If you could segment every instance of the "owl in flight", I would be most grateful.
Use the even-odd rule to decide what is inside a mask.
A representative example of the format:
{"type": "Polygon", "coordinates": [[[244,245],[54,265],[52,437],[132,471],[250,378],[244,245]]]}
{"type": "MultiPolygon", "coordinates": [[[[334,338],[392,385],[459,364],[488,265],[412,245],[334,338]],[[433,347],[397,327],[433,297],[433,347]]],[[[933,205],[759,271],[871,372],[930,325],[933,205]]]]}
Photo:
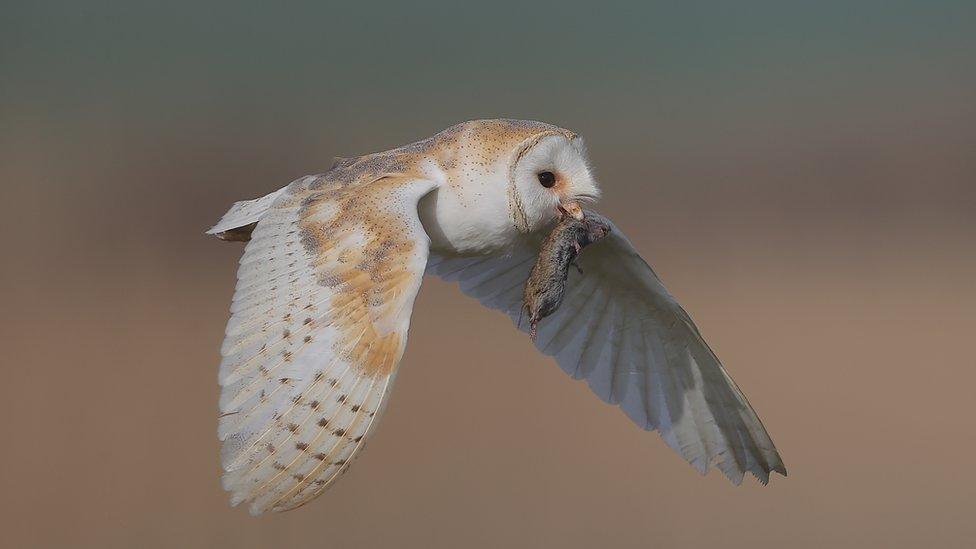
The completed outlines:
{"type": "MultiPolygon", "coordinates": [[[[461,123],[426,139],[385,152],[338,160],[327,173],[301,178],[262,198],[236,203],[208,233],[225,240],[246,241],[221,352],[219,418],[223,483],[234,505],[249,501],[251,514],[293,509],[315,498],[344,472],[372,433],[385,408],[405,348],[413,304],[425,273],[458,282],[462,292],[518,320],[523,289],[542,237],[561,215],[581,216],[580,204],[600,196],[580,138],[573,132],[544,123],[515,120],[480,120],[461,123]]],[[[664,441],[703,474],[712,464],[738,485],[747,471],[766,484],[771,470],[786,475],[784,464],[760,420],[688,316],[617,227],[581,255],[581,272],[572,271],[562,307],[540,324],[535,345],[575,379],[584,379],[602,400],[619,406],[640,428],[658,431],[664,441]]]]}

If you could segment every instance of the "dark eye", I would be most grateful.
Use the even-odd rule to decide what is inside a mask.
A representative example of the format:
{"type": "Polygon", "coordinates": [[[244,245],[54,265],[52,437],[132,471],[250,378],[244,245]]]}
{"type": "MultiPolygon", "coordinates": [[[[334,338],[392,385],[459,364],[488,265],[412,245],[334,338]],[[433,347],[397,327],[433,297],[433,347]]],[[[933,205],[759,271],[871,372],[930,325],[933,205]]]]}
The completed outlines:
{"type": "Polygon", "coordinates": [[[538,178],[541,185],[547,188],[551,188],[555,183],[555,175],[551,172],[546,171],[538,173],[538,178]]]}

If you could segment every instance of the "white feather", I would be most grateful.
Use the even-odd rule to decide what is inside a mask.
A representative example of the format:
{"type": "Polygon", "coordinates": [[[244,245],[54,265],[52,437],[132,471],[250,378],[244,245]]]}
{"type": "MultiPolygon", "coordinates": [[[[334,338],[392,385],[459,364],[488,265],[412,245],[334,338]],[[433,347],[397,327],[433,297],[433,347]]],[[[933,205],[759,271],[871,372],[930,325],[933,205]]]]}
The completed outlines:
{"type": "MultiPolygon", "coordinates": [[[[428,240],[420,225],[416,204],[435,184],[408,181],[383,196],[390,202],[390,214],[379,228],[353,219],[333,229],[334,248],[317,252],[302,244],[301,223],[304,218],[333,227],[331,220],[337,210],[326,203],[303,215],[294,198],[309,194],[302,185],[315,181],[303,178],[280,193],[269,208],[264,204],[235,206],[214,231],[260,216],[239,265],[237,290],[231,304],[232,316],[227,326],[218,378],[222,386],[218,438],[224,442],[221,455],[224,472],[223,484],[234,504],[250,501],[252,513],[295,508],[321,492],[345,469],[363,443],[391,387],[395,362],[389,372],[368,373],[354,351],[368,329],[383,334],[394,332],[405,342],[411,308],[426,264],[428,240]],[[350,265],[333,260],[346,249],[352,254],[362,254],[371,245],[363,235],[386,231],[414,250],[393,263],[396,269],[406,268],[412,275],[385,304],[389,317],[376,316],[357,299],[339,298],[345,287],[320,284],[321,277],[350,271],[350,265]],[[358,338],[337,330],[336,322],[353,320],[352,331],[363,325],[358,338]]],[[[347,289],[357,295],[382,283],[360,278],[366,286],[347,289]]],[[[348,193],[368,194],[369,189],[349,188],[348,193]]],[[[376,278],[381,281],[387,273],[377,271],[376,278]]]]}
{"type": "MultiPolygon", "coordinates": [[[[536,345],[541,352],[554,356],[562,369],[576,378],[586,379],[594,393],[606,402],[618,405],[641,428],[658,430],[665,442],[703,473],[714,463],[733,483],[740,483],[744,472],[750,472],[765,484],[771,471],[787,473],[770,438],[749,403],[700,336],[694,324],[623,235],[615,226],[610,236],[586,249],[581,256],[582,276],[571,270],[567,295],[559,310],[540,323],[536,345]]],[[[537,248],[527,239],[516,252],[484,258],[461,258],[433,255],[426,272],[459,282],[461,290],[487,306],[504,311],[516,321],[521,307],[522,288],[537,248]]]]}

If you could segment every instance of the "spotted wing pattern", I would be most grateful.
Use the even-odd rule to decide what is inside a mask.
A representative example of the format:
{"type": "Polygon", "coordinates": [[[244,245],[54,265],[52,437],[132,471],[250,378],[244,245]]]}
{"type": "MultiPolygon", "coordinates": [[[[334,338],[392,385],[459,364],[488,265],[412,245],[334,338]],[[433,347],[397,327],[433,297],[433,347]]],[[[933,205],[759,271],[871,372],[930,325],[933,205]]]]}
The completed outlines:
{"type": "Polygon", "coordinates": [[[222,348],[219,435],[222,446],[223,484],[234,504],[249,502],[252,514],[295,508],[315,497],[344,472],[365,441],[382,412],[404,349],[412,306],[422,279],[430,243],[418,219],[417,201],[436,186],[430,181],[402,176],[380,176],[371,181],[351,183],[310,176],[290,184],[260,217],[240,262],[238,281],[222,348]]]}

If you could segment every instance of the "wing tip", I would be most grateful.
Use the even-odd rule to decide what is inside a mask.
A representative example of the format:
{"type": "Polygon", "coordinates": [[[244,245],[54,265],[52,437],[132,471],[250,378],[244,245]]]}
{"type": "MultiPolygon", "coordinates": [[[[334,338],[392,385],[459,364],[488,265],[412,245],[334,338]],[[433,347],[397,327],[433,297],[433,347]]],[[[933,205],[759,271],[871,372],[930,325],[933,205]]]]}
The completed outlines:
{"type": "Polygon", "coordinates": [[[787,470],[778,453],[775,449],[772,450],[774,459],[766,461],[766,467],[757,463],[746,469],[742,468],[736,461],[724,461],[719,453],[707,460],[700,456],[689,456],[673,445],[672,440],[666,433],[648,421],[643,424],[635,423],[645,431],[656,431],[665,443],[670,447],[702,476],[706,476],[712,469],[718,469],[733,485],[738,486],[742,485],[746,472],[750,473],[758,481],[764,486],[768,485],[772,477],[771,473],[777,473],[784,477],[788,477],[787,470]]]}
{"type": "Polygon", "coordinates": [[[205,235],[212,236],[224,241],[239,242],[246,242],[250,241],[253,232],[258,222],[253,223],[232,227],[222,227],[220,223],[212,227],[204,232],[205,235]]]}
{"type": "MultiPolygon", "coordinates": [[[[784,477],[787,477],[787,471],[782,462],[778,462],[777,464],[772,466],[768,469],[762,468],[757,469],[753,468],[749,470],[753,477],[757,479],[763,486],[768,486],[773,477],[772,473],[777,473],[784,477]]],[[[739,482],[734,484],[739,485],[739,482]]]]}

